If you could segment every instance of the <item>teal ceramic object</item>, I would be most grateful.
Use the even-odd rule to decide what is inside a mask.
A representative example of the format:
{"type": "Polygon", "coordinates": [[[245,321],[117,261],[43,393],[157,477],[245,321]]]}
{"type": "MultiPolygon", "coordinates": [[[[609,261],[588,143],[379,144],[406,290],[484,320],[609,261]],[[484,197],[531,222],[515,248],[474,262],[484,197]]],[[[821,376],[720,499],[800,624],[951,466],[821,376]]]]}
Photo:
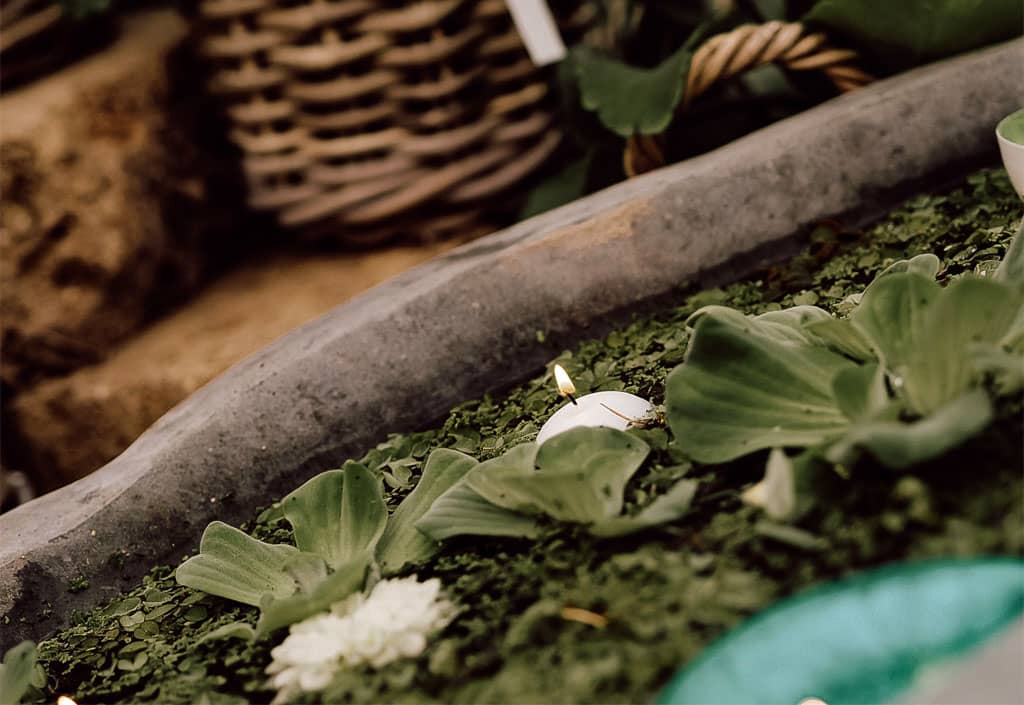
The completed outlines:
{"type": "Polygon", "coordinates": [[[804,698],[817,697],[831,705],[890,702],[905,692],[924,668],[966,653],[990,638],[1024,612],[1024,561],[1008,558],[945,560],[890,566],[826,585],[785,601],[755,616],[715,643],[672,680],[656,701],[661,705],[751,705],[798,705],[804,698]]]}

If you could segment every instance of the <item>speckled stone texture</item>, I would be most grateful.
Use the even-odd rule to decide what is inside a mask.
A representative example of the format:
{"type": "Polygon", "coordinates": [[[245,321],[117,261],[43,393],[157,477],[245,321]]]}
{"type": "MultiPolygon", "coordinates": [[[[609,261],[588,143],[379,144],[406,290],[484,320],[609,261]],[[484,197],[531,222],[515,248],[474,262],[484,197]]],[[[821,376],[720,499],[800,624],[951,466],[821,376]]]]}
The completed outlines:
{"type": "Polygon", "coordinates": [[[648,304],[683,281],[734,278],[760,260],[786,255],[785,240],[820,218],[841,214],[875,215],[917,187],[932,187],[945,175],[996,160],[994,126],[1024,95],[1024,39],[903,74],[764,129],[715,152],[635,179],[478,241],[402,275],[298,329],[226,372],[163,417],[123,454],[92,475],[0,517],[0,612],[12,618],[0,631],[4,648],[24,637],[39,637],[60,625],[72,609],[93,606],[129,584],[158,562],[176,563],[195,546],[206,523],[214,518],[236,523],[317,472],[364,451],[390,433],[424,427],[458,403],[532,374],[566,345],[603,331],[619,314],[648,304]],[[66,592],[69,579],[86,575],[93,587],[76,595],[66,592]],[[537,330],[547,331],[547,344],[537,344],[537,330]],[[38,618],[48,604],[54,614],[38,618]]]}

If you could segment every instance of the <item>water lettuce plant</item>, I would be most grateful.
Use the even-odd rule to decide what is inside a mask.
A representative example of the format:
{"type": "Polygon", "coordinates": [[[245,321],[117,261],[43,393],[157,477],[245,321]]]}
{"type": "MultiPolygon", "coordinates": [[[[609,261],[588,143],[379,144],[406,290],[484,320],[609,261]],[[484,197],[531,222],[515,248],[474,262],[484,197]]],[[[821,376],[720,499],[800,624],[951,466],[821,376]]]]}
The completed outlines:
{"type": "Polygon", "coordinates": [[[389,520],[380,481],[361,464],[349,463],[341,470],[329,470],[314,477],[280,501],[280,512],[292,527],[295,545],[265,543],[221,522],[211,522],[202,536],[199,553],[178,567],[174,575],[179,584],[261,609],[254,636],[261,637],[327,609],[353,594],[371,587],[378,572],[393,573],[405,564],[429,557],[437,548],[437,543],[418,535],[412,524],[421,516],[432,499],[455,484],[475,461],[457,452],[441,449],[427,462],[419,487],[405,499],[389,520]]]}
{"type": "Polygon", "coordinates": [[[423,561],[435,553],[443,539],[462,534],[532,537],[538,534],[537,516],[585,524],[598,536],[621,536],[678,518],[688,509],[697,485],[686,479],[635,516],[621,516],[625,485],[646,459],[650,448],[639,438],[611,428],[579,428],[560,435],[540,448],[534,442],[522,444],[499,457],[483,463],[455,450],[438,449],[429,456],[419,483],[389,518],[379,480],[357,462],[315,476],[281,501],[280,510],[293,529],[294,545],[265,543],[221,522],[212,522],[203,533],[199,553],[177,568],[177,583],[261,609],[255,635],[262,636],[323,611],[364,588],[369,574],[393,574],[407,564],[423,561]]]}
{"type": "Polygon", "coordinates": [[[637,437],[617,429],[580,427],[559,434],[540,446],[533,442],[519,444],[500,456],[479,464],[466,474],[462,481],[439,498],[415,526],[436,541],[463,534],[535,537],[539,528],[533,518],[543,516],[559,521],[583,524],[597,536],[620,536],[679,518],[688,508],[697,486],[694,481],[682,480],[671,490],[634,516],[621,516],[626,485],[648,456],[649,446],[637,437]]]}
{"type": "MultiPolygon", "coordinates": [[[[902,469],[947,452],[985,428],[993,418],[992,400],[985,384],[996,384],[1002,393],[1019,389],[1024,375],[1024,277],[1020,276],[1024,238],[1019,233],[993,276],[966,274],[943,288],[934,279],[941,265],[934,255],[921,256],[889,266],[868,286],[847,319],[837,318],[823,309],[807,305],[751,316],[723,306],[706,306],[687,320],[693,331],[685,362],[669,375],[666,388],[667,418],[681,450],[703,463],[723,463],[763,449],[806,448],[803,467],[818,459],[841,465],[853,464],[864,451],[886,466],[902,469]]],[[[776,454],[774,464],[788,462],[776,454]]]]}

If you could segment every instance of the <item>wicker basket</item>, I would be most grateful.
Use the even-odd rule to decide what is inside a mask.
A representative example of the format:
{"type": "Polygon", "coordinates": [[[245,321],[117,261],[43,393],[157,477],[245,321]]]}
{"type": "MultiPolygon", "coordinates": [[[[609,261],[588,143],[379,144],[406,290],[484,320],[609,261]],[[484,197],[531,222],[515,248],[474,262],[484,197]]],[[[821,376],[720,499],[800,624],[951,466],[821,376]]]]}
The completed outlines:
{"type": "MultiPolygon", "coordinates": [[[[546,76],[530,62],[502,0],[205,0],[200,4],[202,52],[216,65],[210,88],[222,98],[231,124],[231,140],[241,148],[251,207],[273,213],[286,228],[325,233],[356,243],[377,242],[403,232],[431,240],[475,221],[550,156],[562,138],[554,119],[546,76]]],[[[589,25],[591,6],[572,0],[553,7],[567,41],[572,41],[589,25]]]]}
{"type": "Polygon", "coordinates": [[[51,73],[114,39],[117,33],[116,25],[107,14],[96,14],[72,20],[55,0],[4,0],[0,5],[0,84],[8,91],[20,85],[51,73]]]}

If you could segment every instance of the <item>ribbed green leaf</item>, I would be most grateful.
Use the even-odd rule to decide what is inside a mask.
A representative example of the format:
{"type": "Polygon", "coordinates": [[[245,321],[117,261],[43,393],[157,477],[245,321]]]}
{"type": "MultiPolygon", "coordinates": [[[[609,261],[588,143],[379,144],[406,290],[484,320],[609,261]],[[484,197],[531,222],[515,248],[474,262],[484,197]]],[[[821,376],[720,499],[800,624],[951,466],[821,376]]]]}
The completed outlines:
{"type": "MultiPolygon", "coordinates": [[[[818,307],[806,305],[800,305],[776,311],[767,312],[753,317],[754,321],[758,322],[761,333],[766,335],[774,329],[776,338],[783,342],[799,342],[816,344],[820,342],[810,331],[814,325],[834,320],[831,314],[818,307]],[[784,331],[777,326],[781,326],[790,330],[784,331]]],[[[700,315],[702,311],[697,311],[691,319],[700,315]]]]}
{"type": "Polygon", "coordinates": [[[284,515],[293,527],[296,545],[299,549],[322,557],[330,567],[336,569],[372,549],[384,531],[387,520],[387,509],[382,497],[380,483],[365,467],[351,462],[342,470],[332,470],[317,475],[282,500],[281,504],[284,515]]]}
{"type": "Polygon", "coordinates": [[[692,459],[708,463],[724,462],[764,448],[816,445],[840,436],[849,425],[834,396],[832,382],[838,372],[856,366],[850,360],[806,339],[806,334],[776,321],[751,318],[716,306],[697,317],[686,361],[668,376],[666,391],[667,418],[678,444],[692,459]]]}
{"type": "Polygon", "coordinates": [[[808,331],[811,326],[833,319],[829,312],[814,306],[802,305],[752,316],[746,315],[736,309],[719,305],[708,305],[697,310],[687,320],[687,326],[696,327],[700,320],[706,317],[711,317],[735,327],[775,342],[787,344],[819,344],[820,340],[808,331]]]}
{"type": "MultiPolygon", "coordinates": [[[[1008,250],[994,275],[995,279],[1020,291],[1024,291],[1024,221],[1023,221],[1011,243],[1008,250]]],[[[1024,299],[1022,299],[1013,321],[1010,325],[1008,330],[999,342],[1000,346],[1012,349],[1015,353],[1024,353],[1024,299]]]]}
{"type": "Polygon", "coordinates": [[[894,373],[902,375],[916,351],[921,348],[922,324],[926,311],[941,292],[941,288],[932,278],[915,271],[906,271],[875,279],[865,292],[860,304],[849,319],[863,332],[877,352],[882,356],[885,366],[894,373]]]}
{"type": "Polygon", "coordinates": [[[1002,283],[989,279],[967,276],[954,282],[941,292],[920,323],[922,347],[915,350],[909,360],[904,380],[907,395],[914,407],[922,413],[931,412],[959,397],[977,378],[970,352],[971,346],[978,343],[997,343],[1008,332],[1022,302],[1020,292],[1002,283]]]}
{"type": "Polygon", "coordinates": [[[921,414],[929,414],[962,395],[977,376],[970,347],[980,343],[996,343],[1005,337],[1022,305],[1020,291],[998,281],[969,276],[960,279],[943,289],[922,274],[908,271],[876,279],[865,293],[861,304],[851,317],[851,321],[866,334],[880,354],[895,383],[913,410],[921,414]]]}
{"type": "Polygon", "coordinates": [[[994,276],[997,280],[1019,288],[1024,287],[1024,221],[1023,221],[1011,243],[994,276]]]}
{"type": "Polygon", "coordinates": [[[832,383],[833,393],[842,412],[852,420],[873,419],[892,405],[885,386],[884,371],[879,365],[872,363],[850,368],[846,368],[837,373],[832,383]]]}
{"type": "Polygon", "coordinates": [[[287,597],[277,598],[266,594],[260,604],[261,612],[256,629],[256,638],[261,638],[276,630],[307,618],[318,613],[328,611],[332,605],[362,589],[369,564],[369,557],[364,554],[341,566],[333,573],[324,577],[306,589],[287,597]]]}
{"type": "Polygon", "coordinates": [[[417,529],[437,542],[459,535],[472,535],[535,538],[539,533],[539,529],[534,518],[493,505],[470,488],[463,479],[434,502],[424,516],[414,524],[417,529]]]}
{"type": "Polygon", "coordinates": [[[37,648],[35,643],[30,641],[23,641],[7,650],[0,666],[0,703],[16,705],[28,691],[37,659],[37,648]]]}
{"type": "Polygon", "coordinates": [[[898,421],[867,421],[853,425],[845,436],[824,451],[824,456],[834,463],[850,463],[857,457],[859,450],[866,450],[888,467],[900,469],[937,457],[958,446],[984,429],[993,418],[992,404],[984,390],[975,389],[920,420],[909,423],[898,421]]]}
{"type": "Polygon", "coordinates": [[[615,516],[622,510],[624,486],[642,463],[649,451],[648,446],[637,437],[615,429],[595,427],[578,427],[557,435],[538,448],[536,443],[521,444],[499,457],[480,464],[466,476],[467,485],[490,503],[513,511],[528,514],[545,514],[559,520],[583,523],[590,523],[615,516]]]}
{"type": "Polygon", "coordinates": [[[316,558],[288,545],[272,545],[256,540],[238,529],[215,520],[207,526],[200,543],[200,552],[177,568],[175,576],[179,584],[249,605],[259,606],[262,596],[268,594],[281,598],[294,593],[297,587],[295,579],[282,568],[290,561],[303,558],[316,558]]]}
{"type": "Polygon", "coordinates": [[[608,538],[624,536],[677,520],[687,513],[691,505],[699,483],[693,480],[679,480],[667,493],[658,497],[635,516],[616,516],[599,521],[589,526],[589,532],[597,537],[608,538]]]}
{"type": "Polygon", "coordinates": [[[806,325],[806,330],[831,349],[854,360],[861,361],[870,361],[876,359],[876,355],[871,346],[870,342],[859,329],[848,320],[830,318],[826,320],[820,320],[811,322],[806,325]]]}
{"type": "Polygon", "coordinates": [[[416,488],[405,498],[389,519],[387,526],[377,545],[377,559],[382,571],[386,574],[393,573],[407,563],[422,561],[435,553],[439,544],[416,528],[416,524],[439,498],[465,476],[478,462],[472,457],[451,449],[438,449],[430,453],[416,488]]]}
{"type": "Polygon", "coordinates": [[[917,255],[907,260],[900,260],[890,265],[875,277],[875,280],[890,275],[905,272],[915,272],[924,276],[930,279],[935,279],[942,266],[941,261],[937,256],[931,253],[927,253],[917,255]]]}
{"type": "Polygon", "coordinates": [[[1017,559],[944,560],[886,567],[813,590],[760,613],[712,645],[670,683],[656,701],[661,705],[750,705],[794,705],[811,696],[833,704],[893,702],[932,666],[964,654],[1006,627],[1024,611],[1024,565],[1017,559]]]}

